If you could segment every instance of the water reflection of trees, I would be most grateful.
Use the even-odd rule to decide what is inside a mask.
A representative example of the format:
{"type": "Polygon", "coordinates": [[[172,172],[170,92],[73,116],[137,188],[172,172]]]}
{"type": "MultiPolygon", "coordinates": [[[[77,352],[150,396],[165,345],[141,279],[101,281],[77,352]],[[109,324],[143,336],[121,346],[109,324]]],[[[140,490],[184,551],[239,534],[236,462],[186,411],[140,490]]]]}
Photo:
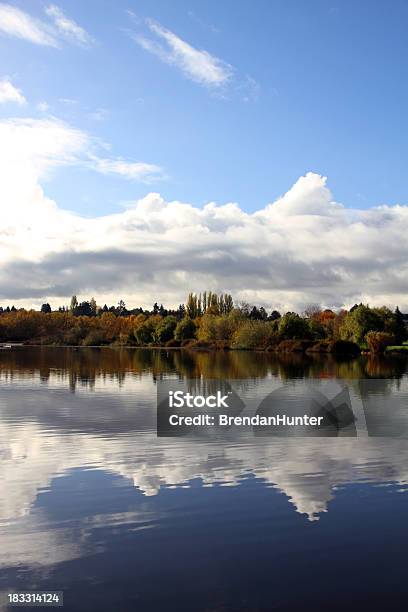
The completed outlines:
{"type": "Polygon", "coordinates": [[[67,383],[73,391],[79,385],[93,389],[97,380],[111,380],[121,385],[127,376],[139,376],[151,373],[154,380],[172,375],[180,378],[231,379],[260,379],[272,376],[287,380],[301,378],[335,378],[352,379],[369,378],[384,379],[388,378],[399,379],[407,372],[407,358],[396,357],[362,356],[354,359],[347,359],[332,355],[305,355],[301,353],[276,353],[245,351],[220,351],[216,352],[119,348],[82,348],[20,347],[12,350],[0,352],[0,376],[5,380],[15,378],[39,376],[42,381],[47,382],[51,376],[62,383],[67,383]]]}

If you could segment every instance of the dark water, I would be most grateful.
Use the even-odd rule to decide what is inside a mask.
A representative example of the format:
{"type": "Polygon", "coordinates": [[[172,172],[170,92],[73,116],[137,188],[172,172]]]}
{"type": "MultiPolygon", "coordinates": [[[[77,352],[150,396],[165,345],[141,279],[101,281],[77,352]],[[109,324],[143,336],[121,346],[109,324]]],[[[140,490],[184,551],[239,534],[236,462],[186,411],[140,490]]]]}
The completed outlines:
{"type": "Polygon", "coordinates": [[[0,352],[0,590],[64,590],[65,609],[108,612],[149,611],[208,611],[402,610],[407,608],[406,556],[408,548],[408,436],[370,437],[361,430],[357,438],[256,438],[246,436],[218,439],[156,438],[156,383],[159,378],[229,378],[247,382],[244,391],[249,401],[257,402],[269,385],[285,382],[297,391],[313,380],[322,385],[347,379],[353,392],[353,381],[372,378],[381,383],[375,390],[376,414],[393,410],[388,399],[399,396],[398,431],[408,431],[408,365],[406,359],[377,359],[364,357],[351,361],[240,352],[210,354],[140,350],[20,348],[0,352]]]}

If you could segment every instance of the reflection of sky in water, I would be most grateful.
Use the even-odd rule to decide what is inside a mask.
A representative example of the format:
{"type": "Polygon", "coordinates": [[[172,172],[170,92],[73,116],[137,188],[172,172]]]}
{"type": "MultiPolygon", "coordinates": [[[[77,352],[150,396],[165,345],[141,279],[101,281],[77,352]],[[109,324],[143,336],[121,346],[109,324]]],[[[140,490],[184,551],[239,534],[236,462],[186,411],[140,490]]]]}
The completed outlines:
{"type": "MultiPolygon", "coordinates": [[[[167,584],[162,565],[168,562],[171,576],[178,570],[191,573],[202,565],[206,567],[206,581],[217,591],[216,571],[209,569],[210,559],[218,555],[218,565],[225,570],[226,552],[239,564],[256,555],[260,562],[277,563],[270,557],[272,548],[280,558],[281,568],[295,564],[293,554],[303,559],[307,551],[315,551],[321,562],[325,560],[327,546],[334,550],[352,543],[369,549],[375,536],[373,529],[384,530],[384,520],[392,516],[396,530],[408,506],[403,492],[408,488],[408,440],[366,437],[329,439],[253,438],[248,435],[203,441],[156,437],[155,384],[152,372],[129,372],[122,378],[97,374],[90,385],[69,386],[70,374],[52,370],[42,377],[33,363],[31,371],[2,371],[0,394],[0,536],[0,563],[4,571],[0,589],[9,583],[25,585],[21,568],[30,568],[29,583],[47,584],[47,567],[53,566],[61,581],[80,589],[91,581],[96,585],[108,579],[106,554],[118,565],[112,571],[118,581],[121,572],[130,579],[121,559],[128,554],[134,571],[147,580],[150,572],[159,575],[163,585],[167,584]],[[351,535],[347,527],[353,520],[360,530],[351,535]],[[317,532],[307,530],[319,518],[317,532]],[[189,567],[182,563],[181,555],[188,559],[189,567]],[[192,548],[201,551],[197,559],[192,548]],[[177,550],[177,560],[169,554],[177,550]]],[[[239,390],[255,407],[264,394],[282,383],[270,373],[265,379],[249,380],[239,390]]],[[[385,398],[399,395],[408,407],[407,377],[403,376],[379,387],[374,394],[385,398]]],[[[298,377],[289,383],[297,394],[306,382],[298,377]]],[[[309,570],[317,569],[317,559],[313,559],[309,570]]],[[[150,592],[147,585],[139,604],[150,592]]],[[[390,538],[398,537],[391,529],[390,538]]]]}

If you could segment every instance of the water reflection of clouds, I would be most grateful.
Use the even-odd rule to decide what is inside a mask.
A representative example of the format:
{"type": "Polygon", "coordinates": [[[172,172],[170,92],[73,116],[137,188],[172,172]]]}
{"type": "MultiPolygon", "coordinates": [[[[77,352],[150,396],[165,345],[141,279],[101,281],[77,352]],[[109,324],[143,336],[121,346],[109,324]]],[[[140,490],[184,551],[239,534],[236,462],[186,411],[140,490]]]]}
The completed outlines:
{"type": "Polygon", "coordinates": [[[198,443],[187,439],[157,439],[153,431],[126,434],[123,430],[108,436],[107,432],[87,431],[70,433],[64,428],[52,428],[33,422],[20,426],[2,421],[0,425],[1,465],[2,490],[7,493],[0,498],[0,517],[2,521],[11,521],[16,517],[26,516],[39,491],[47,489],[55,475],[64,474],[77,467],[107,470],[127,478],[146,496],[155,495],[163,485],[185,485],[195,478],[201,478],[204,484],[223,483],[238,485],[243,475],[250,473],[263,480],[266,486],[273,486],[285,493],[298,512],[305,513],[311,519],[325,511],[336,487],[349,482],[362,481],[378,482],[395,481],[403,485],[408,484],[408,440],[362,438],[354,439],[269,439],[255,442],[229,443],[215,441],[198,443]]]}
{"type": "MultiPolygon", "coordinates": [[[[177,438],[157,438],[155,431],[155,386],[150,373],[125,377],[120,387],[117,380],[99,377],[92,389],[78,388],[75,395],[51,374],[46,385],[34,377],[22,379],[24,384],[4,384],[0,391],[0,486],[3,493],[0,498],[0,530],[2,541],[0,564],[29,563],[46,564],[79,556],[78,545],[68,544],[76,540],[64,535],[64,528],[50,529],[45,510],[36,508],[35,502],[40,493],[52,487],[53,479],[59,475],[65,476],[78,467],[115,474],[131,482],[145,497],[157,495],[161,487],[186,487],[195,479],[200,478],[204,486],[224,485],[238,486],[249,473],[258,479],[259,486],[272,487],[284,493],[296,510],[314,521],[327,510],[337,488],[352,482],[397,483],[404,492],[408,484],[408,440],[360,437],[330,439],[270,438],[254,440],[250,438],[202,441],[177,438]],[[28,536],[33,545],[25,548],[24,541],[28,536]],[[50,549],[55,558],[50,558],[50,549]]],[[[263,381],[247,381],[243,390],[249,403],[256,405],[267,390],[279,386],[279,380],[274,378],[263,381]]],[[[389,395],[389,390],[407,397],[406,380],[392,382],[381,392],[389,395]]],[[[89,525],[102,521],[120,521],[123,514],[116,512],[111,516],[89,517],[89,525]]],[[[291,381],[292,388],[299,388],[305,382],[291,381]]],[[[148,528],[152,517],[148,517],[143,528],[148,528]]]]}
{"type": "Polygon", "coordinates": [[[0,552],[0,567],[21,566],[47,566],[74,559],[84,556],[80,541],[72,535],[72,530],[63,528],[49,528],[46,513],[36,510],[15,521],[8,523],[5,528],[0,524],[1,543],[0,552]]]}

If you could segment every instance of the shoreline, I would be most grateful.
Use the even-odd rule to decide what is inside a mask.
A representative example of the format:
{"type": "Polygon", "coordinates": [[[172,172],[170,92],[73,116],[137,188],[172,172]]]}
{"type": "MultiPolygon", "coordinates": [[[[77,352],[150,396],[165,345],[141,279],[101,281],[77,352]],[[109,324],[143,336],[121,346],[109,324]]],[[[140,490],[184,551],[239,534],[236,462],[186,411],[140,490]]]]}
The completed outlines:
{"type": "Polygon", "coordinates": [[[265,348],[246,348],[225,346],[221,347],[213,346],[196,346],[192,345],[178,346],[146,345],[121,345],[117,344],[103,345],[74,345],[30,343],[18,343],[9,342],[5,343],[0,343],[0,351],[8,351],[18,348],[49,348],[77,350],[82,349],[129,349],[136,350],[140,349],[147,350],[180,351],[216,353],[217,352],[247,352],[264,353],[280,355],[294,354],[311,357],[314,356],[333,356],[353,359],[363,356],[408,356],[408,346],[396,347],[383,353],[373,353],[367,350],[359,350],[359,352],[338,352],[334,351],[294,349],[291,350],[287,348],[279,349],[279,346],[273,348],[269,347],[265,348]]]}

